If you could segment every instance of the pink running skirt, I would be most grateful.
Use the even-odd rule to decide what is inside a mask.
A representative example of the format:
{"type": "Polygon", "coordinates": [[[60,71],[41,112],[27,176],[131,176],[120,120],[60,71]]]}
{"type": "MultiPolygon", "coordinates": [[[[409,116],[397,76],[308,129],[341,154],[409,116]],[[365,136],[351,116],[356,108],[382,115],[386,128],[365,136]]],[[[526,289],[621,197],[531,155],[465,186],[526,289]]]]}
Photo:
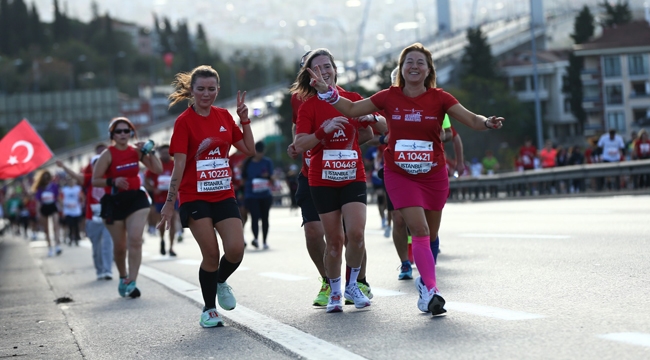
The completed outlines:
{"type": "Polygon", "coordinates": [[[447,169],[441,166],[440,170],[423,177],[416,177],[394,172],[387,168],[384,168],[384,180],[386,189],[395,209],[399,209],[409,207],[421,207],[426,210],[441,211],[444,207],[449,194],[449,183],[447,169]]]}

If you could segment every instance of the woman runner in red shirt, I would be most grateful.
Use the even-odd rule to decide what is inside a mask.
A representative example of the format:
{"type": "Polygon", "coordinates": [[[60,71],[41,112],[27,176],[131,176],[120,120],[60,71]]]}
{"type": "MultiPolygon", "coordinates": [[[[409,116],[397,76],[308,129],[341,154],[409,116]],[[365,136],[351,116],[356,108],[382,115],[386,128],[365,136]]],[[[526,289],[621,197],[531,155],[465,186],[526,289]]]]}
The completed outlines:
{"type": "Polygon", "coordinates": [[[157,227],[167,226],[173,221],[174,207],[177,196],[180,203],[180,217],[183,228],[189,227],[201,250],[203,258],[199,271],[199,280],[205,305],[200,318],[200,325],[204,327],[223,326],[223,322],[216,309],[215,296],[223,310],[233,310],[236,305],[236,300],[226,280],[238,268],[243,258],[245,244],[241,217],[232,184],[232,170],[229,165],[229,150],[232,145],[249,157],[255,154],[254,140],[245,103],[246,92],[237,94],[237,111],[243,132],[226,109],[212,106],[219,92],[219,74],[210,66],[200,66],[187,73],[177,73],[174,84],[176,91],[170,95],[171,106],[188,98],[191,106],[176,119],[169,151],[175,160],[166,201],[161,211],[161,220],[157,227]],[[215,230],[221,235],[225,254],[219,259],[220,251],[215,230]]]}
{"type": "Polygon", "coordinates": [[[340,96],[337,90],[327,84],[320,69],[309,69],[311,76],[311,85],[319,92],[318,97],[328,103],[346,116],[354,117],[383,110],[387,117],[389,133],[388,147],[385,151],[384,179],[387,190],[395,208],[399,210],[406,222],[412,236],[414,258],[421,276],[416,279],[416,286],[419,292],[418,309],[437,315],[447,312],[444,308],[445,301],[440,295],[436,285],[435,262],[430,247],[430,242],[435,241],[440,224],[442,211],[449,192],[449,185],[445,164],[444,149],[440,138],[441,128],[445,113],[476,130],[498,129],[502,127],[503,118],[493,116],[488,118],[468,111],[451,95],[436,87],[436,75],[431,53],[418,42],[405,48],[400,55],[397,85],[380,91],[367,99],[352,101],[340,96]]]}
{"type": "Polygon", "coordinates": [[[123,297],[128,296],[134,298],[141,296],[140,290],[136,287],[136,282],[142,257],[142,238],[151,202],[146,192],[142,189],[139,174],[139,163],[141,162],[154,173],[159,173],[163,170],[160,160],[151,152],[144,154],[141,150],[145,142],[138,142],[133,146],[129,145],[129,140],[136,137],[135,127],[126,117],[119,117],[112,120],[109,126],[109,132],[112,145],[102,152],[93,169],[92,186],[97,187],[107,186],[106,193],[112,201],[112,209],[107,209],[107,202],[102,201],[102,217],[113,240],[114,246],[114,260],[119,272],[120,280],[118,287],[118,293],[123,297]],[[128,273],[126,264],[128,253],[128,273]]]}
{"type": "MultiPolygon", "coordinates": [[[[366,186],[365,171],[357,138],[359,130],[371,132],[370,125],[381,133],[386,131],[385,119],[370,115],[370,111],[357,118],[346,118],[333,108],[316,97],[316,92],[310,85],[310,75],[306,70],[317,69],[322,75],[321,80],[329,86],[336,86],[336,67],[332,56],[327,49],[317,49],[310,54],[304,68],[299,74],[291,90],[304,102],[299,108],[294,145],[299,153],[311,150],[308,178],[311,194],[325,232],[326,248],[324,263],[331,290],[326,312],[340,312],[343,308],[343,298],[353,301],[357,309],[371,305],[369,299],[360,289],[357,282],[365,250],[364,235],[366,220],[366,186]],[[345,293],[341,293],[341,267],[345,235],[347,235],[346,256],[347,265],[351,268],[349,282],[345,288],[345,293]],[[346,225],[344,235],[343,219],[346,225]]],[[[338,88],[342,96],[355,100],[362,99],[361,95],[338,88]]]]}

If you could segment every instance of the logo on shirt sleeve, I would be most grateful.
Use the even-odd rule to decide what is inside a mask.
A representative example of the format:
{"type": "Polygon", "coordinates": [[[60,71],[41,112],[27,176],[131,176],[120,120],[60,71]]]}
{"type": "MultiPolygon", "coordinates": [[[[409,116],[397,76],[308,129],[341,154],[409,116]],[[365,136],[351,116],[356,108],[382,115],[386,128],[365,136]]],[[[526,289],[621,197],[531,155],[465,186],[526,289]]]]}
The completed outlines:
{"type": "Polygon", "coordinates": [[[220,127],[220,132],[226,132],[227,131],[225,127],[223,126],[220,127]]]}

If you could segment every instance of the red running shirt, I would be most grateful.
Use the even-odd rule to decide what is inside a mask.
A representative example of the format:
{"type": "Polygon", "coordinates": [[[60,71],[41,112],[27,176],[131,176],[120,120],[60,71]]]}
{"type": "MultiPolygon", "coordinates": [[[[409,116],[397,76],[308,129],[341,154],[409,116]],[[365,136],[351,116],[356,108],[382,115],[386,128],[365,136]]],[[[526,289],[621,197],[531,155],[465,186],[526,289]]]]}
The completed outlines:
{"type": "Polygon", "coordinates": [[[404,95],[401,88],[393,86],[373,95],[370,99],[377,108],[384,111],[388,125],[389,142],[384,154],[385,167],[392,171],[408,175],[420,177],[426,177],[440,170],[446,166],[444,148],[440,139],[440,133],[445,115],[449,108],[458,103],[452,95],[438,88],[429,89],[418,97],[410,98],[404,95]]]}
{"type": "Polygon", "coordinates": [[[198,200],[210,202],[216,202],[235,197],[232,182],[232,174],[228,156],[231,145],[243,139],[242,132],[229,112],[225,109],[212,106],[210,113],[207,117],[200,116],[191,107],[184,111],[176,120],[170,146],[170,156],[177,153],[186,154],[187,158],[184,171],[178,192],[180,204],[198,200]]]}
{"type": "Polygon", "coordinates": [[[162,170],[161,174],[158,175],[148,170],[145,173],[145,179],[151,179],[155,190],[153,198],[153,202],[158,204],[163,203],[166,201],[174,165],[173,159],[165,163],[161,161],[163,170],[162,170]]]}
{"type": "Polygon", "coordinates": [[[113,146],[109,146],[108,149],[110,151],[112,159],[109,167],[106,172],[105,177],[115,179],[119,177],[125,177],[129,184],[128,189],[118,188],[118,192],[130,190],[136,190],[140,189],[141,183],[139,175],[139,152],[134,147],[130,146],[124,150],[120,150],[113,146]]]}
{"type": "MultiPolygon", "coordinates": [[[[338,130],[326,135],[311,151],[308,176],[310,186],[342,187],[353,182],[366,182],[365,171],[358,142],[358,128],[366,127],[368,123],[363,124],[348,117],[348,122],[343,130],[338,130]]],[[[299,110],[296,128],[296,134],[313,134],[328,121],[333,118],[343,116],[332,106],[326,102],[319,100],[316,95],[305,101],[299,110]]],[[[363,99],[359,94],[346,91],[338,86],[339,95],[352,101],[363,99]]]]}

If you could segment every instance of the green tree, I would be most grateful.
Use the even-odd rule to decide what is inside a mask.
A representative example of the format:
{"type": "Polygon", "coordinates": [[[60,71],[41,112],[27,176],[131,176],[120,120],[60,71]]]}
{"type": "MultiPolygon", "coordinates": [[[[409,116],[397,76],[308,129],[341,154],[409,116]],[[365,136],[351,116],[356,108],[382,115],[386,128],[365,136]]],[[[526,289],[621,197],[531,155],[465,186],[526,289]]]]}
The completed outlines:
{"type": "Polygon", "coordinates": [[[11,8],[8,0],[0,0],[0,53],[6,55],[13,55],[12,42],[12,36],[13,32],[11,27],[12,23],[11,18],[12,20],[11,8]]]}
{"type": "Polygon", "coordinates": [[[48,43],[48,39],[45,33],[43,25],[41,22],[40,17],[35,4],[33,2],[29,16],[29,23],[30,35],[32,44],[37,46],[41,48],[45,48],[48,43]]]}
{"type": "Polygon", "coordinates": [[[379,75],[379,79],[376,86],[380,89],[387,89],[392,85],[391,80],[391,74],[394,69],[397,68],[398,64],[396,60],[391,60],[393,61],[388,61],[384,63],[378,74],[379,75]]]}
{"type": "Polygon", "coordinates": [[[629,2],[626,0],[625,1],[617,0],[616,4],[612,5],[609,1],[602,1],[604,2],[598,5],[605,10],[605,14],[604,18],[601,22],[602,25],[606,27],[610,27],[623,24],[628,23],[632,20],[632,14],[629,6],[629,2]]]}
{"type": "Polygon", "coordinates": [[[513,147],[519,145],[526,136],[535,137],[535,125],[533,113],[533,108],[521,103],[508,89],[504,82],[471,76],[467,76],[461,82],[461,89],[451,89],[450,91],[459,101],[465,107],[471,111],[487,116],[496,115],[506,118],[506,124],[501,130],[492,132],[488,136],[483,132],[473,131],[455,120],[451,123],[461,135],[463,142],[467,159],[474,157],[482,157],[486,149],[493,150],[502,163],[509,163],[512,159],[498,155],[504,144],[513,144],[505,147],[513,147]]]}
{"type": "Polygon", "coordinates": [[[20,51],[28,48],[32,41],[31,34],[29,27],[30,22],[29,19],[29,12],[24,0],[14,0],[11,5],[12,9],[11,12],[13,27],[14,31],[12,37],[14,51],[20,51]]]}
{"type": "MultiPolygon", "coordinates": [[[[581,74],[584,67],[583,58],[571,53],[569,56],[569,65],[567,73],[567,82],[563,91],[570,94],[570,99],[571,111],[578,122],[578,133],[582,133],[587,116],[582,104],[583,102],[583,86],[581,78],[581,74]]],[[[586,4],[574,20],[574,30],[571,36],[576,44],[581,44],[587,41],[593,36],[595,28],[594,23],[594,18],[586,4]]]]}
{"type": "Polygon", "coordinates": [[[479,27],[475,28],[469,28],[467,31],[467,38],[468,42],[461,60],[461,64],[463,77],[472,76],[487,79],[493,79],[497,77],[496,62],[491,52],[491,48],[487,41],[487,39],[479,27]]]}
{"type": "Polygon", "coordinates": [[[69,36],[68,29],[68,20],[66,15],[60,11],[59,6],[58,0],[54,0],[54,21],[52,25],[52,29],[54,41],[59,42],[67,40],[69,36]]]}

